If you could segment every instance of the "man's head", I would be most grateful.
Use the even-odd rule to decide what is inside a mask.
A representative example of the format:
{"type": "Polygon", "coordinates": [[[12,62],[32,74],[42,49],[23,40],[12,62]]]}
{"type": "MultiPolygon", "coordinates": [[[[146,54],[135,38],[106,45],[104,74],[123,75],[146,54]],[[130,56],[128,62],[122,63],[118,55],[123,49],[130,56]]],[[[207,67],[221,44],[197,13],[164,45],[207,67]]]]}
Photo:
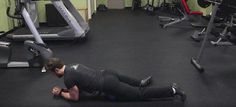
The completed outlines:
{"type": "Polygon", "coordinates": [[[59,77],[62,77],[64,74],[64,65],[62,61],[58,58],[50,58],[45,65],[45,69],[48,71],[50,71],[54,73],[59,77]]]}

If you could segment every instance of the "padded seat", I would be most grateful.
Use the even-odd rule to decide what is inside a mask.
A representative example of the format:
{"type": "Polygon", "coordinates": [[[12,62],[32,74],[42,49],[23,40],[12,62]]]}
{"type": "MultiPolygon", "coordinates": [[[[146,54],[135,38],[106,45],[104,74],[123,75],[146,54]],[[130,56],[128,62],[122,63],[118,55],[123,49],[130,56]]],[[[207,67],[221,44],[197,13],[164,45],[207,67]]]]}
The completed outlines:
{"type": "MultiPolygon", "coordinates": [[[[181,1],[181,5],[182,9],[178,9],[178,11],[182,14],[181,17],[177,18],[166,17],[160,16],[159,17],[160,21],[167,21],[169,22],[164,24],[162,23],[159,25],[163,28],[165,28],[172,25],[179,23],[183,21],[191,19],[189,17],[189,16],[194,15],[202,16],[203,14],[203,12],[199,11],[191,11],[186,1],[188,0],[181,0],[180,3],[181,1]]],[[[198,27],[202,27],[203,25],[200,23],[201,24],[197,23],[192,23],[191,22],[192,26],[198,27]]]]}
{"type": "Polygon", "coordinates": [[[193,11],[188,14],[192,15],[203,15],[203,13],[199,11],[193,11]]]}

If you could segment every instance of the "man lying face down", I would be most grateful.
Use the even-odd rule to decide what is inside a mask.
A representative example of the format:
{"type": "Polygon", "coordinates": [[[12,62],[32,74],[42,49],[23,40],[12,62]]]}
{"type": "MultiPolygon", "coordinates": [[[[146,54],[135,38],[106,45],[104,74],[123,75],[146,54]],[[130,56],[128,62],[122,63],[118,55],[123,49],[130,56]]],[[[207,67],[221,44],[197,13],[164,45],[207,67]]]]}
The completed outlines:
{"type": "Polygon", "coordinates": [[[52,93],[53,95],[62,97],[65,99],[74,101],[78,101],[80,98],[80,94],[81,92],[85,92],[98,96],[102,95],[109,99],[133,101],[142,100],[153,100],[161,98],[167,98],[176,96],[180,97],[181,101],[185,101],[186,97],[184,93],[174,82],[172,86],[166,87],[160,87],[150,86],[151,80],[152,77],[150,76],[142,80],[140,80],[123,75],[118,73],[113,70],[103,70],[101,71],[92,69],[86,66],[81,64],[67,65],[63,64],[63,63],[60,59],[56,58],[53,58],[49,59],[45,66],[46,69],[52,71],[55,75],[59,77],[59,78],[64,77],[64,83],[67,89],[63,89],[57,86],[56,86],[52,89],[52,93]]]}

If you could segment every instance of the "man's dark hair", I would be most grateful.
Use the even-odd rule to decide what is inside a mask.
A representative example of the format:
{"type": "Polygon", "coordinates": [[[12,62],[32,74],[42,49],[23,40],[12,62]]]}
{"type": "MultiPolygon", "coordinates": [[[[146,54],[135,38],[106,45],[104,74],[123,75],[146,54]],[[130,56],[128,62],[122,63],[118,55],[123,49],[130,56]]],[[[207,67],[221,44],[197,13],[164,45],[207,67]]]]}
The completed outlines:
{"type": "Polygon", "coordinates": [[[54,72],[56,68],[57,68],[61,69],[64,65],[62,61],[58,58],[50,58],[45,65],[45,69],[48,71],[50,71],[54,72]]]}

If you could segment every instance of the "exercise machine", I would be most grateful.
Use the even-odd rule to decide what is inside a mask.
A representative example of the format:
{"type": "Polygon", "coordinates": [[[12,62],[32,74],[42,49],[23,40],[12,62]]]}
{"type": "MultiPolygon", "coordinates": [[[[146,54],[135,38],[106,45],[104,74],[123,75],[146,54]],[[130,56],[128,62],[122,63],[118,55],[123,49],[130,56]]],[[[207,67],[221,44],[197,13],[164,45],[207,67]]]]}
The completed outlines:
{"type": "Polygon", "coordinates": [[[180,7],[179,4],[179,0],[168,0],[168,2],[165,0],[158,0],[157,4],[157,8],[161,11],[168,13],[176,14],[176,11],[179,11],[176,9],[180,7]]]}
{"type": "Polygon", "coordinates": [[[147,0],[147,4],[143,7],[144,10],[151,13],[154,12],[155,8],[154,4],[154,0],[152,0],[151,4],[150,1],[151,0],[147,0]]]}
{"type": "Polygon", "coordinates": [[[224,1],[223,1],[219,7],[219,9],[225,11],[223,14],[225,17],[226,15],[226,23],[224,23],[224,27],[225,26],[223,30],[220,34],[220,36],[217,41],[211,41],[211,44],[218,46],[231,46],[234,44],[229,41],[230,37],[232,37],[233,36],[231,32],[232,29],[230,29],[236,26],[235,21],[236,23],[235,18],[236,20],[236,3],[234,2],[228,1],[230,0],[226,0],[224,1]]]}
{"type": "MultiPolygon", "coordinates": [[[[191,37],[194,41],[199,42],[204,38],[200,38],[202,37],[202,34],[203,36],[206,30],[207,25],[206,27],[205,25],[205,27],[203,27],[201,31],[198,31],[198,30],[193,33],[193,35],[191,35],[191,37]]],[[[202,8],[206,8],[210,6],[212,4],[208,2],[209,1],[201,0],[197,0],[198,5],[202,8]]],[[[212,16],[209,15],[205,17],[208,17],[208,19],[212,16]]]]}
{"type": "MultiPolygon", "coordinates": [[[[223,3],[227,2],[225,1],[219,5],[218,10],[214,19],[213,26],[212,34],[214,34],[216,36],[220,35],[219,36],[221,37],[216,44],[216,42],[212,42],[212,44],[217,45],[232,45],[232,44],[228,42],[229,43],[225,42],[223,44],[222,40],[225,40],[227,36],[226,35],[230,33],[228,29],[234,26],[235,25],[233,20],[234,20],[235,15],[234,13],[236,12],[231,12],[235,10],[235,8],[230,9],[230,7],[228,7],[223,3]],[[219,32],[220,28],[222,28],[222,26],[224,30],[221,32],[219,32]]],[[[207,25],[200,30],[196,30],[191,37],[194,41],[198,42],[202,41],[206,32],[207,25]]],[[[206,8],[210,6],[210,4],[203,0],[198,0],[198,5],[202,7],[202,8],[206,8]]],[[[203,16],[208,22],[211,17],[211,15],[206,15],[208,16],[203,16]]]]}
{"type": "Polygon", "coordinates": [[[3,33],[4,35],[4,31],[0,31],[0,37],[1,37],[3,33]]]}
{"type": "Polygon", "coordinates": [[[160,0],[158,0],[158,8],[160,8],[160,10],[164,11],[163,10],[167,10],[169,7],[168,3],[166,2],[166,0],[163,0],[162,2],[161,5],[160,5],[160,0]],[[160,5],[160,6],[159,5],[160,5]]]}
{"type": "MultiPolygon", "coordinates": [[[[191,18],[189,17],[195,15],[200,16],[198,15],[202,16],[203,14],[202,12],[198,11],[191,11],[189,8],[188,3],[187,5],[187,0],[181,0],[180,2],[182,10],[179,8],[177,8],[178,11],[181,15],[181,17],[173,18],[172,17],[160,16],[158,17],[161,23],[162,22],[168,22],[166,23],[162,23],[159,25],[163,28],[167,28],[169,26],[182,22],[186,20],[188,20],[191,18]]],[[[195,23],[191,23],[192,26],[196,26],[197,27],[202,26],[202,24],[195,23]]]]}
{"type": "Polygon", "coordinates": [[[141,7],[141,0],[132,0],[132,10],[134,11],[139,8],[141,7]]]}
{"type": "MultiPolygon", "coordinates": [[[[232,8],[230,9],[234,10],[230,12],[233,12],[235,11],[236,3],[232,0],[223,0],[222,2],[219,0],[206,0],[207,2],[205,3],[210,4],[214,5],[213,6],[212,15],[210,20],[206,29],[206,33],[204,33],[204,38],[200,49],[198,54],[196,58],[193,58],[192,57],[191,62],[196,69],[200,72],[204,72],[204,68],[200,65],[200,61],[206,46],[206,43],[209,35],[213,27],[215,16],[216,18],[216,14],[219,8],[219,5],[229,7],[228,9],[232,8]]],[[[228,12],[230,11],[227,11],[226,9],[225,13],[226,11],[228,12]]]]}
{"type": "MultiPolygon", "coordinates": [[[[23,62],[21,61],[11,61],[12,50],[10,42],[0,42],[0,68],[15,68],[38,67],[43,67],[46,61],[53,56],[53,52],[47,46],[42,39],[35,26],[34,23],[25,8],[23,8],[22,11],[22,15],[28,27],[32,33],[35,40],[36,41],[26,40],[24,43],[24,45],[25,49],[33,56],[28,60],[23,62]]],[[[42,72],[45,72],[44,68],[43,70],[42,68],[42,72]]]]}
{"type": "MultiPolygon", "coordinates": [[[[7,9],[8,16],[12,18],[17,17],[18,17],[18,19],[25,14],[30,14],[30,16],[34,23],[34,27],[35,25],[37,29],[38,28],[40,35],[44,40],[73,40],[79,38],[84,38],[89,30],[89,26],[88,25],[84,20],[70,1],[71,0],[50,0],[54,6],[60,14],[65,20],[69,26],[61,27],[39,27],[37,23],[37,18],[38,20],[36,6],[35,2],[40,0],[16,0],[16,7],[17,7],[15,11],[20,15],[16,16],[10,15],[9,10],[11,9],[7,9]]],[[[29,30],[27,29],[29,28],[21,28],[17,29],[13,32],[7,35],[6,37],[11,39],[14,40],[24,40],[31,39],[34,37],[33,36],[29,30]]]]}
{"type": "MultiPolygon", "coordinates": [[[[24,47],[30,52],[32,56],[33,57],[26,61],[12,61],[11,58],[12,51],[11,47],[11,43],[9,42],[1,42],[0,40],[0,52],[1,50],[0,57],[0,68],[26,68],[39,67],[43,67],[45,62],[51,57],[52,57],[53,53],[52,52],[45,44],[32,41],[28,40],[27,39],[24,43],[24,47]]],[[[42,71],[43,72],[45,72],[43,68],[42,71]]]]}

